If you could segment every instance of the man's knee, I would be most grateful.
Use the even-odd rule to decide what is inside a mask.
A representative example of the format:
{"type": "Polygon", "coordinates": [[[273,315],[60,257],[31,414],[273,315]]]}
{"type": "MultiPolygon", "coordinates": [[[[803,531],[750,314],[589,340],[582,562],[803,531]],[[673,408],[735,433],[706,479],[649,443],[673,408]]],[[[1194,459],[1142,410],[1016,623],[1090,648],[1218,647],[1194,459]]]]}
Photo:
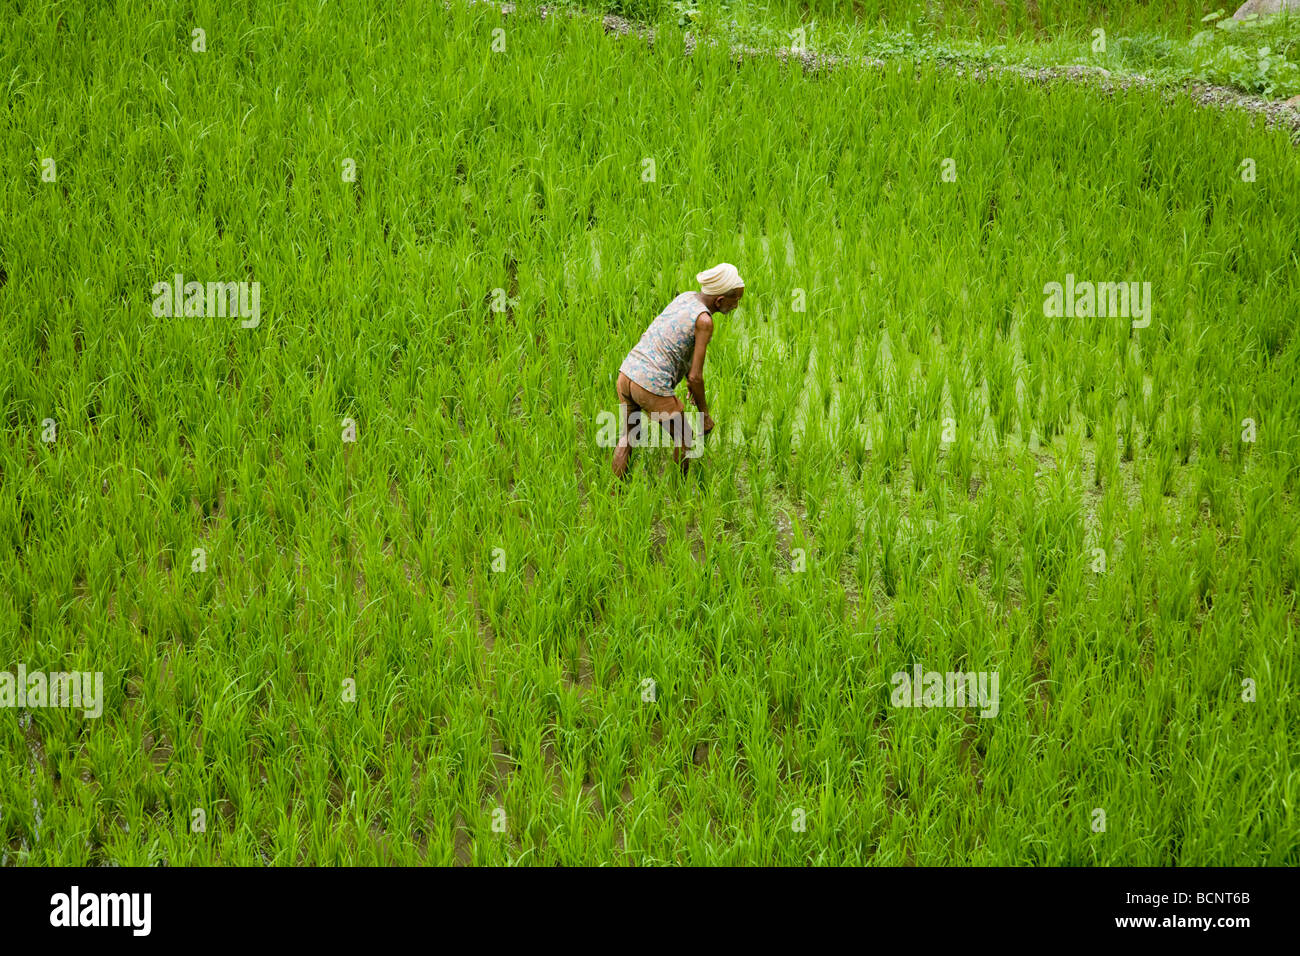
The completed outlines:
{"type": "Polygon", "coordinates": [[[652,418],[656,425],[666,433],[675,447],[682,448],[689,441],[690,429],[686,420],[684,408],[680,407],[680,401],[677,407],[654,412],[652,418]]]}

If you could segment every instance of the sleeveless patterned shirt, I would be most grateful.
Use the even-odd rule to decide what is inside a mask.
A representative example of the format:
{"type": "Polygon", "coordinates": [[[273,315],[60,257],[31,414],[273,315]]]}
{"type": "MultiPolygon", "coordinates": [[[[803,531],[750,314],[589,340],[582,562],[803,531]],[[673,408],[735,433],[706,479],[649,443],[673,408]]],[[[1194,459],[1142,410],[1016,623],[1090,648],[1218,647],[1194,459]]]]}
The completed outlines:
{"type": "Polygon", "coordinates": [[[653,321],[621,365],[620,371],[649,392],[662,396],[672,396],[677,385],[689,372],[695,344],[695,323],[700,313],[708,313],[699,293],[692,291],[679,294],[653,321]]]}

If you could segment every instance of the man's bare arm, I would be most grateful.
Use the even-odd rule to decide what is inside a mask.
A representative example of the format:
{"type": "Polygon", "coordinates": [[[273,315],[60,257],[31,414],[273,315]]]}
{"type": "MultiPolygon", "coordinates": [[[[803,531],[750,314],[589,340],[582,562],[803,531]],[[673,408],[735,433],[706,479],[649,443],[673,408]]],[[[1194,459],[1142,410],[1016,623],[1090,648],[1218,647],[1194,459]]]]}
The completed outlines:
{"type": "Polygon", "coordinates": [[[692,400],[705,417],[705,431],[711,430],[712,424],[705,395],[703,371],[706,357],[707,347],[713,332],[713,321],[709,315],[701,314],[696,321],[696,329],[695,342],[691,368],[688,374],[688,386],[692,400]]]}

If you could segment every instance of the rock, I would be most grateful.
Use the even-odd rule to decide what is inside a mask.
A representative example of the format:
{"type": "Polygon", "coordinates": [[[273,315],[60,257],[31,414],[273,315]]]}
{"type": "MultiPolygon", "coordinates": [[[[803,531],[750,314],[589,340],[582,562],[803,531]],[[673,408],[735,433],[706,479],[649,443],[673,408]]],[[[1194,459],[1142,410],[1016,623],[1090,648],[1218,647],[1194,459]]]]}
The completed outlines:
{"type": "Polygon", "coordinates": [[[1253,14],[1260,16],[1272,15],[1284,11],[1295,11],[1300,12],[1300,0],[1247,0],[1233,15],[1233,19],[1244,20],[1248,15],[1253,14]]]}
{"type": "Polygon", "coordinates": [[[1291,107],[1294,109],[1300,110],[1300,95],[1298,95],[1284,101],[1284,105],[1291,107]]]}

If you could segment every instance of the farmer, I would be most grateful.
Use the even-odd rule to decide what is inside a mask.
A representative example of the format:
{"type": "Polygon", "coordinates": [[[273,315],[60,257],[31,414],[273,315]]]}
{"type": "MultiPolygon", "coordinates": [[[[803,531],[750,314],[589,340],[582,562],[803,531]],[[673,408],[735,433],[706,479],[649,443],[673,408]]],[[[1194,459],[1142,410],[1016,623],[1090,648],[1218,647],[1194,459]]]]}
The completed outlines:
{"type": "Polygon", "coordinates": [[[703,416],[703,429],[706,436],[714,427],[705,396],[703,372],[707,348],[713,332],[712,312],[729,313],[736,307],[744,292],[744,284],[735,266],[723,263],[696,275],[701,290],[679,293],[654,320],[620,366],[616,387],[620,405],[620,436],[611,467],[619,479],[626,475],[631,447],[637,436],[644,437],[644,412],[666,430],[674,445],[674,457],[685,474],[690,460],[683,451],[695,445],[683,404],[675,395],[675,387],[686,376],[691,398],[703,416]]]}

